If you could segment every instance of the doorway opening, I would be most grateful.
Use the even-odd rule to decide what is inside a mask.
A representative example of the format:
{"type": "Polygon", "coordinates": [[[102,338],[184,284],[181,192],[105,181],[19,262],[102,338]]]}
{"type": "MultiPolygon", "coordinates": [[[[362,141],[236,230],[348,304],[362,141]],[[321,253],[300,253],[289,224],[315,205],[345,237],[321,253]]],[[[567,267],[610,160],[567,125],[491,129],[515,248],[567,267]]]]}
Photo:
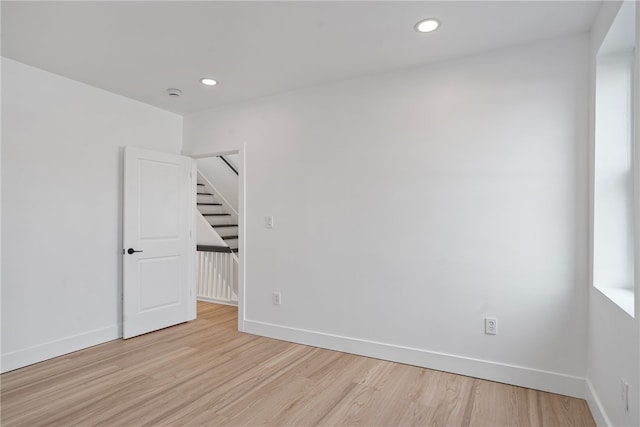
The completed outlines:
{"type": "Polygon", "coordinates": [[[238,330],[243,331],[245,259],[245,228],[244,201],[245,193],[244,182],[245,172],[244,149],[194,155],[190,156],[194,159],[193,184],[197,188],[194,204],[194,226],[196,246],[196,253],[194,257],[195,281],[195,289],[198,311],[208,304],[234,305],[238,307],[238,330]]]}

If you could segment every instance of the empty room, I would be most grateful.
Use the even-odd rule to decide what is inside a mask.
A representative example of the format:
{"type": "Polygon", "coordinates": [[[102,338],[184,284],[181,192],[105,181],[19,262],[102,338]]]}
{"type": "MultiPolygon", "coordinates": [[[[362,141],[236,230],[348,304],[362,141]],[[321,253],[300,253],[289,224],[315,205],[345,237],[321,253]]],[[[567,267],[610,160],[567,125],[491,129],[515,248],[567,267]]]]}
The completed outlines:
{"type": "Polygon", "coordinates": [[[376,426],[640,426],[640,332],[637,270],[640,266],[640,25],[638,1],[8,1],[1,1],[1,274],[0,421],[3,426],[353,425],[376,426]]]}

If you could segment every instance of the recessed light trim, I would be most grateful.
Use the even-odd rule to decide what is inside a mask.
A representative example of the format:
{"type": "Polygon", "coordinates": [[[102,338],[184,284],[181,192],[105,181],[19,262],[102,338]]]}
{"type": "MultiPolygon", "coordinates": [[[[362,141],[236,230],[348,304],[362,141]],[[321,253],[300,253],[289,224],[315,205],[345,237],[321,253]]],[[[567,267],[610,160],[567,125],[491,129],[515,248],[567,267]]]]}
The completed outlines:
{"type": "Polygon", "coordinates": [[[211,78],[201,78],[200,81],[203,85],[209,86],[213,86],[217,85],[218,82],[215,79],[211,78]]]}
{"type": "Polygon", "coordinates": [[[422,20],[415,24],[414,28],[417,32],[422,33],[428,33],[434,31],[440,27],[440,21],[434,18],[428,18],[422,20]]]}

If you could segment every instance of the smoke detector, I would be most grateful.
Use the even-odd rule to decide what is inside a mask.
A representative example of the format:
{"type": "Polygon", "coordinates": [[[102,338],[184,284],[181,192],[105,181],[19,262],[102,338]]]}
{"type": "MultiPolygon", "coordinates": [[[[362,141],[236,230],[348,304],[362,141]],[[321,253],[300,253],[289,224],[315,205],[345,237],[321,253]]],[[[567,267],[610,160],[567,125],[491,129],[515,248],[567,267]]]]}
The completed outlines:
{"type": "Polygon", "coordinates": [[[173,88],[169,88],[168,90],[167,88],[167,92],[170,97],[179,97],[182,93],[182,91],[178,89],[173,88]]]}

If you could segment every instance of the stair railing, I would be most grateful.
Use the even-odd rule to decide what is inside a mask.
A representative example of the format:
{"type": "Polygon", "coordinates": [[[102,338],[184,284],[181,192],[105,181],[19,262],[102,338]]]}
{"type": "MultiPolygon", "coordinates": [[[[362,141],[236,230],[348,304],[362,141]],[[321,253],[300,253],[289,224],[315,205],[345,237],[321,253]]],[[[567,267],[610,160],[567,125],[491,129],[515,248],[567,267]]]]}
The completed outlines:
{"type": "Polygon", "coordinates": [[[199,245],[197,253],[197,299],[199,300],[237,306],[238,302],[238,257],[232,252],[230,248],[221,246],[203,246],[199,245]]]}
{"type": "Polygon", "coordinates": [[[222,156],[218,156],[236,175],[239,175],[238,171],[225,157],[221,155],[222,156]]]}

